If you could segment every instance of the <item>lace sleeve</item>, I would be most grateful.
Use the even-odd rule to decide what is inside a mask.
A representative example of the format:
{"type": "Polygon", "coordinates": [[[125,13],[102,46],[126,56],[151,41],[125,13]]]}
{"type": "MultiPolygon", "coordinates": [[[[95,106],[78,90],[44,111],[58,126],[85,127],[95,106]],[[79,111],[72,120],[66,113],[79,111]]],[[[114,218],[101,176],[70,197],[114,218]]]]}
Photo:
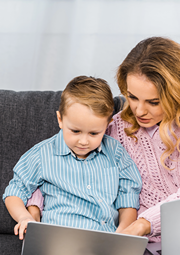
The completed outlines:
{"type": "Polygon", "coordinates": [[[26,207],[27,207],[34,205],[36,206],[40,209],[41,213],[42,216],[43,206],[44,199],[40,190],[38,189],[32,194],[31,198],[27,201],[26,207]]]}

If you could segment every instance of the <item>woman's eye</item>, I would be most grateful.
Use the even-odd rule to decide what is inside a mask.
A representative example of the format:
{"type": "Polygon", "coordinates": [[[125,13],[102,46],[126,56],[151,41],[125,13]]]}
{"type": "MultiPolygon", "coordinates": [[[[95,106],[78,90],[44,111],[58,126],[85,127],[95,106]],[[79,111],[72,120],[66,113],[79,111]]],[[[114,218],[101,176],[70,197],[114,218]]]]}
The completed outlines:
{"type": "Polygon", "coordinates": [[[151,105],[156,106],[160,103],[158,102],[149,102],[151,105]]]}
{"type": "Polygon", "coordinates": [[[137,98],[131,95],[130,95],[127,97],[133,100],[136,100],[137,98]]]}

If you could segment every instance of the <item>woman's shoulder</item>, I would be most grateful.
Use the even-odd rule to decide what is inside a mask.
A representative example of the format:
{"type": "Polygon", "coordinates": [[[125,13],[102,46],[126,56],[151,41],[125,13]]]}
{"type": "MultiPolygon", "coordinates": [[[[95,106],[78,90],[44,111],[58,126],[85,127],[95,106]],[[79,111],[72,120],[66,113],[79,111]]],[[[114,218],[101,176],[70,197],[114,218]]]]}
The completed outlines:
{"type": "Polygon", "coordinates": [[[122,119],[121,116],[121,111],[119,112],[113,116],[113,117],[107,128],[106,133],[108,135],[118,140],[122,143],[123,143],[122,140],[124,136],[126,136],[124,129],[130,126],[130,124],[122,119]]]}
{"type": "Polygon", "coordinates": [[[112,125],[118,125],[119,126],[120,125],[124,127],[122,128],[126,128],[131,126],[131,124],[121,118],[121,115],[122,111],[119,112],[113,116],[113,119],[111,123],[109,124],[112,125]]]}

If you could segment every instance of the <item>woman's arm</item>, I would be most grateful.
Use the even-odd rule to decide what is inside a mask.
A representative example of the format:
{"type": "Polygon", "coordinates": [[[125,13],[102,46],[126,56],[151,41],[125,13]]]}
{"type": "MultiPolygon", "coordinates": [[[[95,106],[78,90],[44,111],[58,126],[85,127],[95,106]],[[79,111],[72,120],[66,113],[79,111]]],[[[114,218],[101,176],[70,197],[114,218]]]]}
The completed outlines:
{"type": "Polygon", "coordinates": [[[156,204],[155,206],[151,207],[139,215],[137,220],[124,230],[123,233],[133,235],[138,235],[142,236],[144,235],[151,234],[151,236],[160,235],[161,233],[161,229],[160,212],[160,208],[161,204],[178,199],[180,199],[180,189],[178,189],[177,193],[174,193],[166,198],[166,199],[156,204]],[[151,227],[152,225],[152,229],[151,227]]]}
{"type": "Polygon", "coordinates": [[[28,210],[33,217],[36,221],[40,221],[40,218],[42,214],[44,199],[40,190],[41,189],[37,189],[32,195],[30,199],[27,202],[26,206],[28,210]]]}
{"type": "Polygon", "coordinates": [[[156,205],[151,207],[145,211],[141,213],[138,217],[138,219],[144,218],[145,219],[150,222],[151,222],[152,226],[152,230],[150,232],[152,236],[158,235],[161,234],[161,228],[160,211],[160,207],[163,203],[175,200],[180,199],[180,187],[177,192],[172,194],[166,198],[166,199],[156,204],[156,205]]]}

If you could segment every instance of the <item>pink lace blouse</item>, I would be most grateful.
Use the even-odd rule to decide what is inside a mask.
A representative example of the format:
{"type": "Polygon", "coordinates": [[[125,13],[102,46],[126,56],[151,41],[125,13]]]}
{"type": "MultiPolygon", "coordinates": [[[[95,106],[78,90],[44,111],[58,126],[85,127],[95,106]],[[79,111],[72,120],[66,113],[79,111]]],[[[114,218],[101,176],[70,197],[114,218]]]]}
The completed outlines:
{"type": "MultiPolygon", "coordinates": [[[[109,125],[106,133],[111,136],[120,141],[136,164],[140,172],[142,178],[143,186],[140,195],[140,208],[138,212],[138,216],[139,218],[143,217],[151,222],[152,228],[151,234],[149,237],[150,241],[156,242],[160,241],[161,226],[160,225],[160,206],[163,202],[172,201],[170,200],[180,199],[180,154],[177,149],[173,152],[170,159],[166,159],[165,164],[169,167],[175,170],[168,170],[163,167],[160,162],[160,158],[162,154],[165,149],[165,146],[162,141],[159,134],[159,128],[157,125],[154,127],[148,129],[140,127],[136,134],[135,134],[138,140],[137,143],[134,138],[128,137],[125,133],[123,129],[130,126],[130,124],[122,120],[119,113],[113,117],[113,121],[109,125]]],[[[173,129],[178,138],[180,136],[180,128],[173,124],[173,129]]]]}

